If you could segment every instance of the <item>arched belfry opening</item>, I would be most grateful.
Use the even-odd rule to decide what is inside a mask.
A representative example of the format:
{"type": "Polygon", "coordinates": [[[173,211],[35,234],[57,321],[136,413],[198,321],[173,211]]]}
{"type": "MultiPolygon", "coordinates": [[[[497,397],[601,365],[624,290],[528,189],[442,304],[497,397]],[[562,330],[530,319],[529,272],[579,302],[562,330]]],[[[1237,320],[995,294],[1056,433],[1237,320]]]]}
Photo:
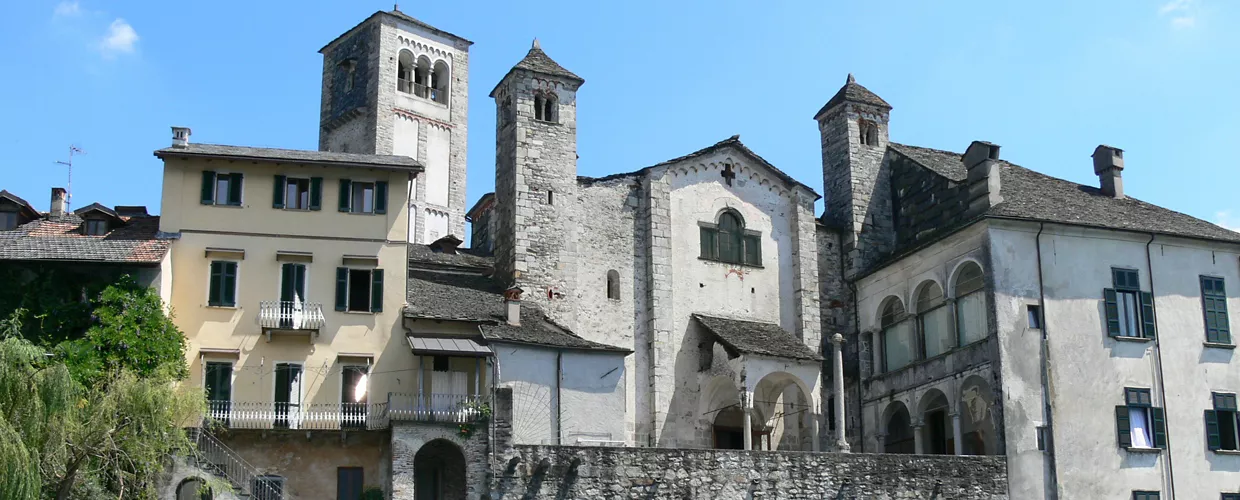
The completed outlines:
{"type": "Polygon", "coordinates": [[[464,454],[456,444],[444,439],[435,439],[426,444],[414,455],[415,500],[466,500],[466,466],[464,454]]]}

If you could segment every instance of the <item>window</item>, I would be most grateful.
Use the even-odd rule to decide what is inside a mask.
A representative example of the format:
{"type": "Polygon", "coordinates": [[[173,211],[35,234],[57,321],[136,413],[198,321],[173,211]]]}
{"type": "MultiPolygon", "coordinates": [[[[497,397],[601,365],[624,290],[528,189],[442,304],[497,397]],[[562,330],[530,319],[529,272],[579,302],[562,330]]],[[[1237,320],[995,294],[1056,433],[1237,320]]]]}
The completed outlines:
{"type": "Polygon", "coordinates": [[[609,270],[606,276],[607,294],[607,298],[613,300],[620,300],[620,290],[619,275],[616,270],[609,270]]]}
{"type": "Polygon", "coordinates": [[[537,120],[555,123],[558,122],[557,97],[553,94],[537,94],[534,99],[535,103],[534,109],[535,113],[535,119],[537,120]]]}
{"type": "Polygon", "coordinates": [[[341,428],[365,428],[366,423],[368,400],[368,366],[354,365],[344,365],[341,371],[341,428]]]}
{"type": "Polygon", "coordinates": [[[885,371],[894,371],[907,365],[913,360],[915,344],[913,338],[911,322],[907,321],[905,310],[899,299],[891,297],[883,309],[880,316],[881,336],[885,371]]]}
{"type": "Polygon", "coordinates": [[[984,290],[984,277],[980,266],[973,262],[968,262],[961,267],[956,276],[955,287],[957,326],[960,345],[966,345],[986,338],[988,329],[987,325],[986,304],[984,290]]]}
{"type": "Polygon", "coordinates": [[[240,206],[242,202],[242,195],[243,173],[218,173],[211,171],[203,171],[203,179],[201,197],[201,203],[207,205],[217,205],[240,206]]]}
{"type": "Polygon", "coordinates": [[[836,428],[835,401],[834,395],[828,399],[826,408],[827,408],[828,431],[834,431],[836,428]]]}
{"type": "Polygon", "coordinates": [[[728,210],[721,213],[716,224],[711,225],[703,224],[700,229],[701,247],[701,258],[729,263],[761,266],[761,244],[760,233],[745,230],[743,221],[738,213],[728,210]]]}
{"type": "Polygon", "coordinates": [[[1205,410],[1205,423],[1208,449],[1213,451],[1222,450],[1240,451],[1240,427],[1238,427],[1237,398],[1235,394],[1221,393],[1212,393],[1213,410],[1205,410]]]}
{"type": "Polygon", "coordinates": [[[1033,329],[1042,329],[1042,319],[1040,306],[1036,305],[1028,305],[1027,308],[1028,328],[1033,329]]]}
{"type": "Polygon", "coordinates": [[[1036,426],[1036,433],[1037,449],[1041,451],[1049,451],[1050,431],[1047,426],[1036,426]]]}
{"type": "Polygon", "coordinates": [[[1152,294],[1140,291],[1140,283],[1138,271],[1134,270],[1117,268],[1112,270],[1114,288],[1104,289],[1104,307],[1106,315],[1108,335],[1112,337],[1131,338],[1155,338],[1155,324],[1152,294]]]}
{"type": "Polygon", "coordinates": [[[301,418],[302,386],[304,370],[302,364],[290,363],[275,363],[275,386],[273,399],[275,408],[275,419],[273,423],[275,428],[295,429],[300,427],[301,418]]]}
{"type": "Polygon", "coordinates": [[[859,142],[863,145],[870,146],[874,146],[878,145],[878,131],[876,126],[872,123],[865,121],[860,122],[859,137],[859,142]]]}
{"type": "Polygon", "coordinates": [[[449,357],[445,355],[436,355],[432,357],[432,370],[436,372],[448,372],[450,364],[449,357]]]}
{"type": "Polygon", "coordinates": [[[430,80],[430,98],[435,102],[443,104],[448,104],[450,75],[450,71],[447,65],[444,61],[437,61],[434,65],[430,80]]]}
{"type": "Polygon", "coordinates": [[[108,230],[108,221],[100,219],[86,219],[83,224],[83,233],[86,235],[102,236],[107,234],[108,230]]]}
{"type": "Polygon", "coordinates": [[[0,211],[0,231],[7,231],[16,229],[18,225],[18,213],[10,211],[0,211]]]}
{"type": "Polygon", "coordinates": [[[414,69],[414,79],[413,92],[417,97],[427,98],[429,95],[429,90],[431,66],[430,60],[424,56],[418,58],[416,67],[414,69]]]}
{"type": "Polygon", "coordinates": [[[1229,320],[1226,303],[1227,297],[1223,278],[1200,276],[1207,343],[1230,344],[1229,320]]]}
{"type": "Polygon", "coordinates": [[[1141,449],[1160,448],[1166,448],[1166,433],[1164,413],[1162,408],[1152,406],[1150,389],[1125,388],[1125,405],[1116,407],[1116,420],[1119,446],[1126,449],[1133,448],[1141,449]]]}
{"type": "Polygon", "coordinates": [[[283,494],[285,478],[273,475],[255,476],[252,480],[252,500],[283,500],[284,496],[283,494]]]}
{"type": "Polygon", "coordinates": [[[273,187],[273,208],[295,210],[317,210],[321,209],[322,178],[318,177],[306,178],[287,178],[282,175],[275,175],[273,187]]]}
{"type": "Polygon", "coordinates": [[[1160,500],[1160,493],[1155,491],[1133,491],[1132,496],[1133,500],[1160,500]]]}
{"type": "Polygon", "coordinates": [[[210,272],[208,305],[219,307],[236,307],[237,274],[238,263],[233,261],[212,261],[210,265],[210,272]]]}
{"type": "Polygon", "coordinates": [[[339,211],[343,212],[365,214],[386,214],[388,183],[384,181],[368,182],[357,182],[341,178],[340,187],[339,211]]]}
{"type": "Polygon", "coordinates": [[[344,267],[337,268],[336,311],[371,312],[382,312],[383,284],[383,269],[352,269],[344,267]]]}
{"type": "Polygon", "coordinates": [[[232,362],[207,362],[205,366],[205,389],[206,395],[212,415],[222,414],[226,415],[231,401],[231,391],[233,368],[232,362]]]}
{"type": "Polygon", "coordinates": [[[547,197],[547,204],[549,205],[553,205],[554,203],[554,193],[552,190],[548,190],[547,197]]]}
{"type": "Polygon", "coordinates": [[[413,93],[414,75],[414,63],[412,53],[406,50],[402,50],[399,55],[398,63],[397,90],[406,93],[413,93]]]}
{"type": "Polygon", "coordinates": [[[1240,500],[1240,493],[1222,493],[1220,500],[1240,500]]]}
{"type": "Polygon", "coordinates": [[[954,341],[952,332],[950,311],[945,305],[944,295],[942,289],[937,283],[932,281],[924,283],[917,297],[918,329],[921,335],[921,344],[924,357],[929,358],[946,352],[953,347],[954,341]]]}
{"type": "Polygon", "coordinates": [[[337,500],[359,500],[362,498],[363,486],[363,469],[360,467],[338,467],[338,487],[337,500]]]}

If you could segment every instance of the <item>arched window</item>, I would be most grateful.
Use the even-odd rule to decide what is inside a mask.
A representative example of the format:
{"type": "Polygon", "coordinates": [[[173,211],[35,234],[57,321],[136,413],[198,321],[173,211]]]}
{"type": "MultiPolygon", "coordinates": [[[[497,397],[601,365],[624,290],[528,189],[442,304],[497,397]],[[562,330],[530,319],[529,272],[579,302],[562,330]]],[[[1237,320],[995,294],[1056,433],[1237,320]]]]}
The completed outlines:
{"type": "Polygon", "coordinates": [[[417,60],[417,64],[414,70],[414,94],[420,97],[429,98],[429,91],[431,67],[431,62],[427,57],[423,56],[417,60]]]}
{"type": "Polygon", "coordinates": [[[908,409],[902,403],[894,402],[895,408],[888,410],[890,415],[886,424],[886,434],[884,438],[884,453],[903,454],[913,454],[915,450],[915,439],[913,434],[911,418],[908,409]]]}
{"type": "Polygon", "coordinates": [[[414,75],[414,71],[415,65],[412,53],[406,50],[402,50],[399,55],[398,61],[397,90],[406,93],[413,93],[414,75]]]}
{"type": "Polygon", "coordinates": [[[861,121],[859,124],[859,140],[860,144],[868,146],[878,146],[878,132],[877,127],[873,123],[866,121],[861,121]]]}
{"type": "Polygon", "coordinates": [[[558,122],[558,108],[555,94],[549,93],[544,95],[541,93],[535,95],[535,119],[554,123],[558,122]]]}
{"type": "Polygon", "coordinates": [[[907,365],[914,359],[915,347],[911,323],[908,319],[905,308],[899,299],[895,297],[890,297],[882,309],[880,316],[880,322],[885,371],[894,371],[907,365]]]}
{"type": "Polygon", "coordinates": [[[431,99],[436,102],[446,105],[449,101],[449,85],[451,76],[450,69],[444,61],[437,61],[434,66],[431,76],[431,99]]]}
{"type": "Polygon", "coordinates": [[[607,293],[608,299],[616,300],[620,300],[620,284],[618,271],[614,270],[609,270],[606,275],[607,293]]]}
{"type": "Polygon", "coordinates": [[[956,302],[957,326],[960,345],[964,345],[984,339],[987,335],[987,318],[985,309],[984,278],[980,266],[973,262],[968,262],[961,267],[956,276],[954,288],[956,302]]]}
{"type": "Polygon", "coordinates": [[[918,328],[921,335],[924,357],[930,358],[948,351],[954,346],[954,336],[952,329],[951,317],[949,308],[945,307],[945,299],[942,288],[936,282],[930,281],[922,285],[917,297],[916,308],[918,315],[918,328]]]}
{"type": "Polygon", "coordinates": [[[761,265],[761,238],[759,233],[745,229],[743,220],[738,213],[729,209],[720,214],[716,224],[712,225],[703,224],[700,229],[701,237],[701,258],[736,264],[752,265],[757,266],[761,265]]]}

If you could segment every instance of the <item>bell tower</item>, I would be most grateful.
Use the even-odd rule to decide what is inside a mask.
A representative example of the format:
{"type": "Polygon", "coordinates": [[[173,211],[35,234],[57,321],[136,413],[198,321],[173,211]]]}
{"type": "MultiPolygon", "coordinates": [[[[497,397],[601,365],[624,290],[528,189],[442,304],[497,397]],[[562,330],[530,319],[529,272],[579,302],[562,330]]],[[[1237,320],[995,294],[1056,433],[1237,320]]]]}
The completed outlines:
{"type": "Polygon", "coordinates": [[[323,67],[319,150],[336,152],[409,156],[423,164],[426,170],[413,182],[410,212],[410,243],[428,243],[448,234],[464,237],[468,92],[468,64],[470,41],[434,27],[397,10],[377,12],[323,47],[323,67]]]}

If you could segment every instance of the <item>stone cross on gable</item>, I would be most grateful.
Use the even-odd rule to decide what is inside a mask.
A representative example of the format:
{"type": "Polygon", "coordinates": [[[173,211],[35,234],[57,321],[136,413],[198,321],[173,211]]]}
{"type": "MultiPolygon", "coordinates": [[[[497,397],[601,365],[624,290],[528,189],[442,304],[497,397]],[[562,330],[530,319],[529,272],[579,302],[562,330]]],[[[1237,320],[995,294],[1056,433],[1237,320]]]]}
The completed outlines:
{"type": "Polygon", "coordinates": [[[730,186],[733,185],[733,179],[737,176],[731,164],[726,164],[720,175],[725,178],[725,182],[730,186]]]}

